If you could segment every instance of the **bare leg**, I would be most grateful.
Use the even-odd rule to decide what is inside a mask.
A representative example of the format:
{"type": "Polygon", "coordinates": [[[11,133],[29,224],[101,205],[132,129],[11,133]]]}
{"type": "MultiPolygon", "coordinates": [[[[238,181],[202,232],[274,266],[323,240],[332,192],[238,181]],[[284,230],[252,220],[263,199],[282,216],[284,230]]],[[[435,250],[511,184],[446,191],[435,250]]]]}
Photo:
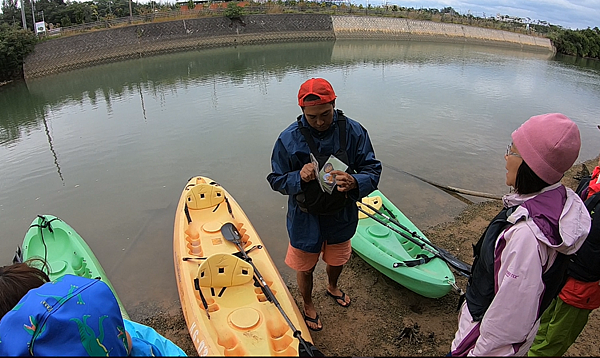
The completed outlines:
{"type": "MultiPolygon", "coordinates": [[[[339,278],[343,269],[343,265],[341,266],[332,266],[328,264],[326,267],[326,271],[328,276],[328,291],[332,294],[336,296],[342,296],[343,294],[341,290],[337,286],[339,278]]],[[[348,305],[350,302],[350,298],[346,295],[344,300],[337,299],[338,303],[344,306],[348,305]]]]}
{"type": "MultiPolygon", "coordinates": [[[[313,318],[317,317],[317,313],[312,300],[313,280],[313,276],[314,266],[311,270],[307,271],[297,271],[297,280],[300,292],[303,299],[304,308],[304,312],[307,317],[313,318]]],[[[307,325],[313,329],[319,329],[323,327],[319,319],[318,325],[312,322],[306,321],[307,325]]]]}

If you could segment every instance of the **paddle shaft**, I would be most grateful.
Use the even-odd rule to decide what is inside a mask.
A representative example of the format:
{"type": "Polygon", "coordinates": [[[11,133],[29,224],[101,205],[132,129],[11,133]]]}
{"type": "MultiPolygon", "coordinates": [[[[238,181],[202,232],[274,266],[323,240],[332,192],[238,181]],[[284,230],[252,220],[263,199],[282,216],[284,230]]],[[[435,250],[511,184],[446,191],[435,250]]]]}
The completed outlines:
{"type": "MultiPolygon", "coordinates": [[[[394,223],[396,225],[402,229],[408,232],[412,235],[411,240],[414,238],[421,240],[422,244],[414,243],[423,248],[425,247],[421,246],[427,244],[437,251],[439,249],[422,238],[414,231],[412,231],[407,227],[398,222],[395,217],[393,213],[386,207],[382,203],[382,207],[391,214],[392,218],[384,214],[374,207],[367,203],[357,201],[358,203],[367,207],[374,212],[379,214],[390,222],[394,223]]],[[[359,206],[359,210],[360,210],[371,218],[376,219],[371,215],[362,210],[359,206]]],[[[401,234],[406,235],[405,232],[401,234]]]]}
{"type": "MultiPolygon", "coordinates": [[[[369,204],[360,202],[361,204],[366,206],[370,209],[379,214],[391,222],[412,235],[409,239],[413,242],[418,239],[425,245],[427,245],[437,252],[437,256],[441,258],[454,268],[462,275],[468,277],[470,276],[471,266],[463,262],[452,255],[447,251],[434,245],[421,237],[414,231],[412,231],[398,221],[390,210],[382,204],[385,210],[389,212],[395,218],[390,218],[369,204]]],[[[419,245],[422,249],[427,249],[420,245],[419,245]]],[[[402,233],[400,233],[405,237],[408,236],[402,233]]],[[[372,215],[371,217],[375,219],[372,215]]]]}
{"type": "Polygon", "coordinates": [[[369,213],[360,207],[357,209],[369,217],[405,238],[409,240],[422,249],[427,251],[433,254],[437,257],[441,259],[455,269],[460,274],[469,278],[470,268],[468,264],[464,263],[444,250],[438,248],[427,241],[419,237],[416,232],[412,232],[403,225],[387,216],[368,204],[359,203],[378,213],[389,221],[397,225],[404,230],[411,233],[414,236],[410,236],[394,227],[391,226],[381,219],[369,213]]]}
{"type": "Polygon", "coordinates": [[[426,183],[436,187],[440,189],[445,190],[456,193],[485,198],[497,200],[502,200],[501,196],[488,193],[481,192],[464,189],[444,185],[436,183],[413,174],[396,168],[386,164],[382,164],[384,167],[395,170],[395,171],[409,175],[426,183]]]}
{"type": "Polygon", "coordinates": [[[287,315],[283,310],[280,304],[272,291],[252,261],[252,260],[245,252],[241,245],[237,244],[240,251],[244,253],[245,260],[253,266],[256,277],[260,284],[263,291],[267,297],[269,301],[273,302],[280,311],[288,324],[293,331],[296,332],[296,329],[291,321],[287,315]]]}
{"type": "Polygon", "coordinates": [[[301,337],[301,332],[295,328],[295,327],[281,306],[279,302],[253,262],[244,249],[241,240],[240,235],[236,228],[231,223],[233,237],[232,242],[236,245],[246,261],[253,267],[255,276],[259,283],[268,300],[272,302],[277,307],[279,311],[282,315],[286,322],[293,331],[293,336],[297,338],[303,346],[308,354],[312,356],[312,351],[310,347],[306,341],[301,337]]]}

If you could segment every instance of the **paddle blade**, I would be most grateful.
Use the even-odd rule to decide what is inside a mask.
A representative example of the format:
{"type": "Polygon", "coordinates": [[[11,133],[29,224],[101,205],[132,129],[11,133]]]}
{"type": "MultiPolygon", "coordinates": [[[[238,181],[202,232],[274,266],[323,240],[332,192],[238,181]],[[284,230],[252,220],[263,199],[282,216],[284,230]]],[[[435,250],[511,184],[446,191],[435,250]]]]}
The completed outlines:
{"type": "Polygon", "coordinates": [[[301,357],[324,357],[325,355],[317,348],[312,344],[301,337],[298,337],[299,341],[299,345],[298,350],[300,358],[301,357]]]}
{"type": "Polygon", "coordinates": [[[437,249],[439,257],[443,260],[450,266],[456,270],[457,272],[466,277],[470,277],[471,273],[472,266],[460,260],[451,254],[447,251],[438,247],[434,247],[437,249]]]}
{"type": "MultiPolygon", "coordinates": [[[[432,253],[447,263],[451,267],[455,269],[458,273],[466,277],[470,277],[471,269],[471,265],[465,263],[454,256],[447,251],[434,245],[430,242],[422,238],[415,232],[411,230],[394,219],[387,216],[368,204],[362,203],[363,204],[378,214],[387,219],[389,223],[396,225],[400,229],[406,231],[406,233],[392,227],[387,223],[373,215],[367,212],[360,207],[357,207],[359,211],[364,213],[371,218],[392,230],[424,249],[432,253]]],[[[403,266],[401,263],[397,263],[393,265],[396,267],[403,266]]],[[[385,210],[390,210],[384,207],[385,210]]]]}
{"type": "Polygon", "coordinates": [[[242,244],[241,240],[241,236],[237,228],[230,222],[224,224],[221,228],[221,232],[223,237],[228,241],[232,242],[237,245],[241,245],[242,244]]]}

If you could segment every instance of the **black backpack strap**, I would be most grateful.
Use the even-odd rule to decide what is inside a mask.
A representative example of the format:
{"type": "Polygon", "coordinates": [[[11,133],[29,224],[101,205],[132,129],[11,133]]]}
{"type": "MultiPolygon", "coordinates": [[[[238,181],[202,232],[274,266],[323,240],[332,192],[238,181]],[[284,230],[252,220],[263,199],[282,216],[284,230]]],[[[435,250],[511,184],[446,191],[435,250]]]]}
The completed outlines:
{"type": "Polygon", "coordinates": [[[583,244],[571,259],[568,270],[568,275],[580,281],[587,282],[594,282],[600,280],[600,210],[597,205],[600,205],[600,193],[597,193],[585,201],[585,205],[590,214],[592,221],[589,233],[583,244]]]}
{"type": "Polygon", "coordinates": [[[575,191],[580,197],[583,201],[586,201],[588,190],[589,184],[591,180],[591,176],[588,175],[581,178],[577,188],[575,191]]]}
{"type": "Polygon", "coordinates": [[[346,126],[347,120],[346,122],[346,117],[342,111],[338,109],[337,111],[338,115],[338,125],[340,140],[340,147],[342,150],[346,150],[346,126]]]}
{"type": "Polygon", "coordinates": [[[301,133],[304,137],[307,142],[311,152],[316,156],[320,153],[319,152],[310,132],[309,128],[303,126],[302,121],[301,122],[302,115],[301,115],[297,117],[297,119],[298,127],[301,133]]]}
{"type": "MultiPolygon", "coordinates": [[[[311,152],[316,156],[320,154],[315,143],[308,127],[305,127],[302,123],[302,115],[299,115],[297,118],[298,127],[301,133],[304,137],[309,147],[311,152]]],[[[338,109],[337,111],[338,115],[338,127],[340,139],[340,147],[342,150],[346,150],[346,143],[347,145],[346,136],[346,118],[342,111],[338,109]]]]}
{"type": "Polygon", "coordinates": [[[567,280],[567,270],[571,256],[559,252],[550,268],[547,269],[542,275],[542,281],[544,285],[544,291],[542,295],[538,311],[537,318],[539,318],[550,305],[552,301],[556,298],[564,286],[567,280]]]}
{"type": "Polygon", "coordinates": [[[591,214],[594,209],[600,201],[600,192],[593,195],[593,196],[584,201],[586,207],[590,213],[591,214]]]}

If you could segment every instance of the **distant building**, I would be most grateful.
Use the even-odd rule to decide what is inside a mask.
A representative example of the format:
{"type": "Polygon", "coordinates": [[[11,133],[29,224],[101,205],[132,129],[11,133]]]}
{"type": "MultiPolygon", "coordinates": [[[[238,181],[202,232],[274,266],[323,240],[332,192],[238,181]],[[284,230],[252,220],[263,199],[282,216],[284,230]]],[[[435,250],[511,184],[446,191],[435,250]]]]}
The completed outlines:
{"type": "MultiPolygon", "coordinates": [[[[182,6],[187,5],[189,4],[189,0],[188,1],[182,0],[178,0],[177,2],[176,0],[176,4],[182,6]]],[[[196,5],[200,4],[209,3],[209,0],[195,0],[192,2],[196,5]]]]}
{"type": "MultiPolygon", "coordinates": [[[[179,5],[181,11],[188,11],[189,9],[189,0],[188,1],[182,0],[178,0],[177,2],[176,0],[176,5],[179,5]]],[[[209,0],[194,0],[193,2],[195,6],[197,5],[201,5],[207,3],[209,3],[209,0]]]]}
{"type": "Polygon", "coordinates": [[[526,23],[530,21],[532,19],[528,18],[522,18],[506,15],[502,15],[498,13],[497,13],[495,17],[496,20],[498,21],[507,22],[511,22],[526,23]]]}

